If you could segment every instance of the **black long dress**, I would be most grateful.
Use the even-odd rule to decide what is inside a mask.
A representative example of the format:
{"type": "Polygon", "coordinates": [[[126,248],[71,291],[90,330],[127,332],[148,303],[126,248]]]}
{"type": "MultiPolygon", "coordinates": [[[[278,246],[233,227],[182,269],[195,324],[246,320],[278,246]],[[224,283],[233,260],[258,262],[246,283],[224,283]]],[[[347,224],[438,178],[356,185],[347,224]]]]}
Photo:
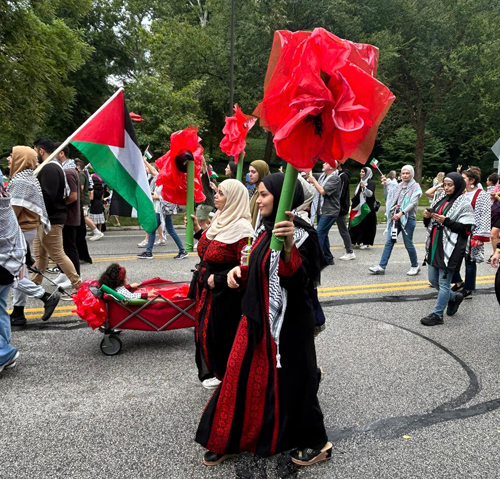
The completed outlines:
{"type": "Polygon", "coordinates": [[[234,267],[240,264],[241,251],[248,243],[248,238],[244,238],[233,244],[227,244],[214,240],[209,240],[204,232],[199,240],[197,250],[201,261],[192,280],[189,297],[196,301],[195,325],[196,362],[198,369],[198,376],[201,381],[216,376],[219,380],[224,376],[227,362],[241,317],[241,304],[243,292],[229,288],[227,284],[227,273],[234,267]],[[207,283],[208,279],[213,273],[215,288],[211,290],[207,283]]]}
{"type": "MultiPolygon", "coordinates": [[[[366,197],[366,204],[370,207],[370,212],[363,220],[363,221],[354,227],[349,227],[349,231],[351,239],[353,245],[373,245],[376,234],[377,220],[375,209],[375,189],[376,187],[374,181],[368,180],[366,188],[374,193],[371,197],[366,197]]],[[[362,193],[362,189],[360,187],[353,198],[351,204],[351,208],[357,207],[360,201],[360,197],[362,193]]]]}
{"type": "Polygon", "coordinates": [[[289,263],[280,260],[278,272],[281,286],[288,290],[288,303],[280,336],[279,349],[281,360],[281,369],[276,366],[277,345],[271,335],[268,316],[269,304],[269,252],[270,231],[264,231],[254,244],[250,258],[250,273],[248,267],[242,267],[243,280],[250,279],[256,270],[259,275],[259,288],[254,288],[257,283],[249,284],[243,304],[249,299],[258,302],[263,315],[259,318],[244,316],[239,325],[222,383],[211,398],[203,413],[196,435],[196,441],[210,451],[219,454],[228,454],[246,451],[262,456],[267,456],[295,448],[307,448],[320,449],[328,442],[317,395],[319,382],[314,341],[315,318],[309,293],[305,287],[308,281],[308,276],[299,252],[294,245],[289,263]]]}

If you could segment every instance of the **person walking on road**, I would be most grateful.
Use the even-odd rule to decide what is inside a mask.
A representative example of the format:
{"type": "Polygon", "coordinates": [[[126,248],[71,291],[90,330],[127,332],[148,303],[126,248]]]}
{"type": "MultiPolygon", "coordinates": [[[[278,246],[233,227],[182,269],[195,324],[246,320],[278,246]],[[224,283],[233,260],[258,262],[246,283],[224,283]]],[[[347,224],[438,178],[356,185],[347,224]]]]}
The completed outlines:
{"type": "Polygon", "coordinates": [[[450,291],[451,281],[454,272],[460,270],[461,264],[466,253],[468,238],[472,233],[475,223],[474,212],[469,200],[463,193],[465,186],[465,182],[460,173],[454,172],[446,175],[443,184],[445,196],[424,212],[424,223],[427,228],[426,253],[426,262],[428,266],[428,278],[430,283],[438,292],[437,302],[432,313],[420,320],[423,325],[432,326],[443,324],[443,316],[445,308],[447,308],[447,316],[454,316],[463,300],[463,293],[450,291]]]}
{"type": "Polygon", "coordinates": [[[356,259],[354,252],[348,228],[348,222],[347,218],[350,208],[350,186],[351,172],[343,167],[342,163],[338,163],[337,168],[342,186],[341,185],[340,208],[339,215],[337,219],[337,225],[339,233],[343,241],[346,253],[338,258],[343,261],[356,259]]]}
{"type": "Polygon", "coordinates": [[[374,244],[374,240],[376,235],[377,221],[375,207],[376,203],[375,194],[375,184],[372,179],[373,173],[369,167],[362,167],[360,171],[360,181],[356,188],[354,196],[351,203],[351,210],[359,209],[361,221],[357,221],[355,225],[351,219],[349,230],[352,243],[355,248],[363,249],[367,249],[374,244]],[[367,205],[370,210],[364,215],[363,204],[367,205]]]}
{"type": "Polygon", "coordinates": [[[402,168],[401,173],[402,180],[394,196],[392,204],[387,206],[387,210],[391,219],[391,226],[388,230],[387,235],[386,242],[379,265],[371,267],[368,270],[373,274],[385,274],[386,269],[395,243],[396,243],[398,235],[402,232],[403,239],[405,247],[410,257],[411,267],[407,274],[409,276],[416,276],[420,271],[416,250],[413,241],[413,236],[416,225],[416,214],[419,200],[422,195],[422,191],[420,186],[414,179],[414,169],[411,165],[407,165],[402,168]]]}
{"type": "MultiPolygon", "coordinates": [[[[40,185],[33,172],[37,165],[37,154],[33,149],[23,146],[15,146],[9,159],[10,175],[11,179],[7,186],[7,192],[11,200],[11,204],[26,242],[31,251],[33,247],[33,242],[37,234],[38,229],[41,223],[45,232],[50,232],[50,223],[47,214],[40,185]]],[[[57,291],[51,295],[41,286],[36,284],[24,275],[14,288],[13,303],[13,310],[10,316],[12,326],[25,326],[27,322],[24,311],[28,296],[40,299],[44,304],[44,313],[42,317],[43,322],[48,320],[52,314],[60,299],[60,295],[57,291]]]]}
{"type": "Polygon", "coordinates": [[[469,200],[474,211],[475,223],[474,233],[468,239],[465,261],[465,281],[463,281],[459,270],[455,272],[452,279],[453,286],[452,291],[460,291],[465,299],[471,298],[476,286],[477,264],[484,261],[484,243],[489,242],[490,238],[491,218],[491,205],[489,194],[477,186],[480,179],[479,173],[474,169],[470,169],[463,172],[462,175],[466,184],[466,191],[463,195],[469,200]]]}
{"type": "Polygon", "coordinates": [[[240,265],[243,250],[254,235],[249,208],[249,196],[246,188],[239,180],[227,179],[220,184],[214,199],[217,211],[208,229],[204,231],[196,216],[192,215],[194,225],[195,237],[198,241],[197,251],[200,261],[194,274],[190,290],[190,298],[196,301],[195,323],[196,362],[198,369],[198,377],[206,389],[214,389],[219,385],[225,373],[228,359],[241,316],[241,303],[243,292],[229,288],[227,282],[227,274],[234,267],[240,265]]]}
{"type": "MultiPolygon", "coordinates": [[[[46,233],[42,224],[39,228],[37,236],[34,241],[33,245],[37,268],[43,274],[46,270],[50,258],[59,265],[62,271],[69,279],[74,289],[78,289],[80,285],[80,278],[68,256],[64,253],[62,232],[67,216],[67,208],[65,199],[69,196],[69,189],[64,171],[59,161],[55,158],[42,168],[38,174],[38,180],[41,187],[45,205],[51,225],[50,232],[46,233]]],[[[44,161],[54,150],[54,143],[49,138],[40,138],[35,141],[35,148],[40,162],[44,161]]],[[[41,284],[43,278],[41,274],[36,273],[32,278],[33,283],[41,284]]]]}
{"type": "Polygon", "coordinates": [[[323,166],[322,173],[308,176],[306,180],[315,187],[316,193],[311,208],[311,219],[313,223],[317,216],[317,232],[319,243],[328,265],[334,265],[334,258],[330,250],[329,231],[337,219],[340,211],[340,200],[342,188],[342,182],[339,176],[336,172],[336,164],[332,165],[324,161],[323,166]]]}
{"type": "Polygon", "coordinates": [[[10,288],[16,279],[20,279],[24,270],[25,257],[26,253],[26,242],[17,221],[13,210],[11,206],[11,200],[5,190],[2,182],[0,185],[0,223],[2,227],[0,229],[0,372],[6,369],[11,369],[16,366],[16,362],[19,356],[19,352],[11,343],[11,327],[9,315],[7,309],[7,299],[10,288]]]}

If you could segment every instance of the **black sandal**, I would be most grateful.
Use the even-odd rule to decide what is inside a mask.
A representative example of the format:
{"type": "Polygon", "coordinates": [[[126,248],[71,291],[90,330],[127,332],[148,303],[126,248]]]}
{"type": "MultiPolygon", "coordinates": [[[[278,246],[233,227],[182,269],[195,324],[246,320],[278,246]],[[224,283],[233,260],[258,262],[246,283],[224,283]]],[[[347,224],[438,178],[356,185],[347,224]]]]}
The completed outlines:
{"type": "Polygon", "coordinates": [[[227,459],[235,456],[237,454],[218,454],[208,451],[207,451],[204,456],[203,464],[207,466],[215,466],[220,464],[227,459]]]}
{"type": "Polygon", "coordinates": [[[291,457],[293,463],[303,466],[313,465],[313,464],[327,460],[331,459],[333,446],[331,442],[327,442],[324,447],[320,450],[314,450],[309,448],[302,450],[297,449],[290,453],[291,457]]]}

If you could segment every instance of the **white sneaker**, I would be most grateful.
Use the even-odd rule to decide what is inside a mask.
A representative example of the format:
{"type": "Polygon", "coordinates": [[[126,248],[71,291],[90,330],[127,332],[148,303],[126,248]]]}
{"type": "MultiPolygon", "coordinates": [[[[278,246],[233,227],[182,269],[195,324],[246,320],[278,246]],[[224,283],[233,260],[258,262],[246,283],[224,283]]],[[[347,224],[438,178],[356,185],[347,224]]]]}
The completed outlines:
{"type": "Polygon", "coordinates": [[[148,242],[147,240],[144,240],[136,245],[141,248],[142,248],[147,246],[148,242]]]}
{"type": "Polygon", "coordinates": [[[221,383],[221,381],[215,377],[213,378],[207,379],[202,382],[203,387],[206,389],[216,389],[221,383]]]}
{"type": "Polygon", "coordinates": [[[99,233],[92,235],[89,239],[89,241],[96,241],[103,237],[104,235],[104,233],[100,232],[99,233]]]}
{"type": "Polygon", "coordinates": [[[62,274],[60,276],[64,277],[57,283],[59,287],[63,289],[67,289],[72,287],[72,283],[71,282],[67,277],[66,275],[62,274]]]}
{"type": "Polygon", "coordinates": [[[369,270],[372,274],[377,275],[384,275],[386,270],[378,265],[376,266],[370,267],[369,270]]]}
{"type": "Polygon", "coordinates": [[[166,245],[166,240],[164,239],[160,239],[153,244],[155,245],[166,245]]]}
{"type": "Polygon", "coordinates": [[[360,249],[369,249],[370,246],[368,245],[362,245],[361,244],[360,249]]]}
{"type": "Polygon", "coordinates": [[[407,273],[408,276],[414,276],[418,274],[419,274],[420,270],[420,266],[416,266],[418,267],[411,267],[411,268],[407,273]]]}
{"type": "Polygon", "coordinates": [[[353,251],[352,253],[346,253],[338,259],[343,260],[352,260],[356,259],[356,256],[353,251]]]}
{"type": "Polygon", "coordinates": [[[56,284],[64,283],[64,282],[68,281],[68,277],[64,274],[63,273],[59,273],[57,277],[53,280],[56,284]]]}

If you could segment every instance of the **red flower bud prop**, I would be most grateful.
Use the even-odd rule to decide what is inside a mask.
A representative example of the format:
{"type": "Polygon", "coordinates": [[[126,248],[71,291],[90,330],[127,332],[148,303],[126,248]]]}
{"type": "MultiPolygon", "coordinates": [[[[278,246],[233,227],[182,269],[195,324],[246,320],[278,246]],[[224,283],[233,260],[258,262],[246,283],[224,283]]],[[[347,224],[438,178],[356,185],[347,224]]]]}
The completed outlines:
{"type": "Polygon", "coordinates": [[[159,171],[156,184],[163,187],[161,193],[165,200],[175,204],[182,205],[186,205],[187,185],[187,171],[184,164],[183,155],[187,152],[191,152],[194,158],[195,169],[194,180],[194,199],[196,203],[202,203],[205,199],[201,182],[201,164],[203,156],[203,148],[200,144],[201,138],[198,137],[198,131],[197,127],[190,127],[183,130],[175,132],[171,136],[170,150],[156,161],[159,171]]]}
{"type": "Polygon", "coordinates": [[[246,137],[249,131],[254,125],[257,119],[257,118],[244,114],[236,103],[234,107],[235,114],[233,116],[225,118],[225,125],[223,129],[224,137],[220,143],[221,150],[228,156],[234,156],[234,160],[237,165],[240,153],[244,152],[246,145],[246,137]]]}
{"type": "Polygon", "coordinates": [[[334,160],[344,162],[348,157],[364,164],[372,151],[378,127],[395,98],[388,88],[375,79],[378,60],[378,49],[370,45],[353,43],[339,38],[320,27],[311,32],[276,31],[266,76],[264,98],[253,114],[259,117],[263,127],[273,133],[277,154],[298,170],[309,172],[319,158],[329,163],[334,160]]]}
{"type": "Polygon", "coordinates": [[[85,280],[81,285],[77,292],[73,297],[74,302],[78,309],[72,311],[72,313],[76,313],[81,319],[85,320],[92,329],[96,329],[103,325],[106,319],[106,308],[104,300],[98,298],[90,291],[89,287],[99,287],[98,281],[94,280],[85,280]]]}

